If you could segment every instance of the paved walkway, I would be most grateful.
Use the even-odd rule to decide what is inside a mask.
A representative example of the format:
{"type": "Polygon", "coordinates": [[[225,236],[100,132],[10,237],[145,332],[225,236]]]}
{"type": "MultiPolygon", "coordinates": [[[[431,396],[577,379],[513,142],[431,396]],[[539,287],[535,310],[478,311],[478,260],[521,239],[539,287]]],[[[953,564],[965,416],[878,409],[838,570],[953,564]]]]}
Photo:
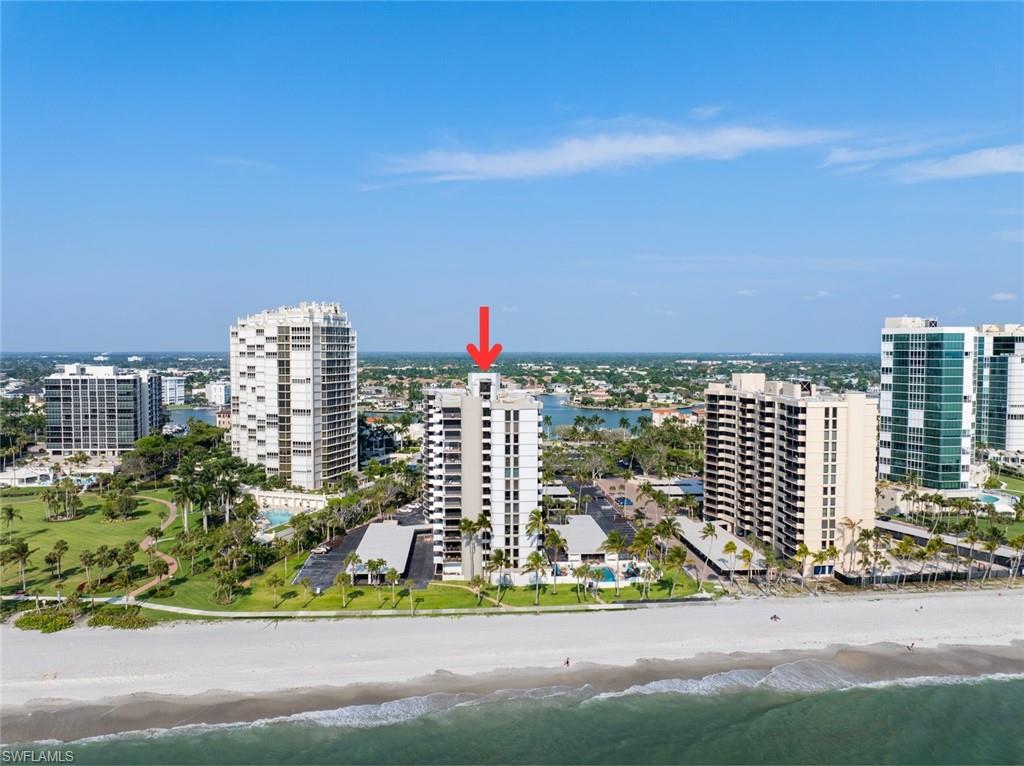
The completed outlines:
{"type": "MultiPolygon", "coordinates": [[[[417,609],[414,616],[435,616],[490,615],[516,613],[549,613],[583,611],[619,611],[637,609],[678,607],[696,603],[715,604],[714,600],[709,597],[691,597],[669,601],[627,602],[583,605],[527,606],[504,606],[500,609],[492,607],[435,609],[417,609]]],[[[130,598],[129,603],[148,609],[187,616],[238,619],[334,618],[341,617],[409,617],[410,611],[402,609],[352,610],[234,611],[205,610],[151,603],[130,598]]],[[[19,596],[3,596],[1,600],[18,601],[58,601],[56,596],[19,596]]],[[[83,601],[116,605],[125,605],[124,597],[85,597],[83,601]]]]}
{"type": "MultiPolygon", "coordinates": [[[[170,580],[178,570],[178,561],[172,557],[157,550],[154,554],[168,563],[168,574],[163,578],[158,577],[151,580],[131,591],[129,595],[132,599],[152,588],[158,586],[163,579],[170,580]]],[[[169,514],[160,527],[161,532],[165,530],[177,519],[177,509],[175,503],[155,497],[146,495],[136,495],[136,497],[162,504],[169,509],[169,514]]],[[[140,544],[140,549],[145,552],[158,542],[150,537],[145,537],[140,544]]]]}

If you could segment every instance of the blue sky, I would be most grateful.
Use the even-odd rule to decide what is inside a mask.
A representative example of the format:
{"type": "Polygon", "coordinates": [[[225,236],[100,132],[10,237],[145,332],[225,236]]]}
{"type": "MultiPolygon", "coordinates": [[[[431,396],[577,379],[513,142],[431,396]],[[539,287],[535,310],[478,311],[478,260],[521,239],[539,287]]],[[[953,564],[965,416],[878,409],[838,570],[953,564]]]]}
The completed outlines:
{"type": "Polygon", "coordinates": [[[6,350],[225,349],[228,325],[239,315],[306,299],[339,301],[349,312],[365,350],[456,350],[473,338],[478,304],[492,305],[492,337],[508,350],[701,350],[872,351],[884,315],[927,313],[953,325],[1024,320],[1024,4],[682,5],[3,4],[3,345],[6,350]]]}

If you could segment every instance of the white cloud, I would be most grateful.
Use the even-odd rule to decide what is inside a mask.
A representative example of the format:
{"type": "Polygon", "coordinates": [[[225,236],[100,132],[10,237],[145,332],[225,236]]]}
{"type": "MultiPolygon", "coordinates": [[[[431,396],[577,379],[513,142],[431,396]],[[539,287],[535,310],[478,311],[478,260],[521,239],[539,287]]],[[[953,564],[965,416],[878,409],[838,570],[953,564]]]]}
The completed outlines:
{"type": "Polygon", "coordinates": [[[514,305],[507,305],[500,308],[501,313],[519,313],[519,307],[514,305]]]}
{"type": "Polygon", "coordinates": [[[854,165],[864,168],[869,167],[880,161],[894,159],[898,159],[917,155],[930,148],[930,144],[918,143],[908,143],[906,144],[891,144],[857,148],[847,147],[839,147],[831,149],[824,162],[824,166],[845,165],[854,165]]]}
{"type": "Polygon", "coordinates": [[[832,293],[826,290],[819,290],[814,293],[804,297],[808,300],[818,300],[827,299],[832,297],[832,293]]]}
{"type": "Polygon", "coordinates": [[[905,183],[974,177],[987,175],[1013,173],[1024,173],[1024,143],[981,149],[940,159],[922,161],[903,164],[897,171],[897,178],[905,183]]]}
{"type": "Polygon", "coordinates": [[[624,132],[609,132],[566,138],[546,147],[493,152],[434,150],[416,155],[392,159],[385,172],[424,182],[476,181],[502,179],[526,179],[553,176],[566,176],[587,172],[683,159],[700,160],[731,160],[751,152],[803,147],[835,138],[836,134],[821,130],[798,130],[737,126],[697,131],[668,127],[624,132]]]}
{"type": "Polygon", "coordinates": [[[990,295],[990,300],[997,301],[1014,301],[1018,297],[1016,293],[1008,292],[997,292],[990,295]]]}
{"type": "Polygon", "coordinates": [[[755,289],[741,289],[736,291],[736,295],[741,296],[748,297],[757,295],[758,291],[755,289]]]}
{"type": "Polygon", "coordinates": [[[689,113],[689,114],[692,119],[699,120],[711,119],[719,115],[722,111],[723,107],[719,105],[703,105],[692,108],[689,113]]]}

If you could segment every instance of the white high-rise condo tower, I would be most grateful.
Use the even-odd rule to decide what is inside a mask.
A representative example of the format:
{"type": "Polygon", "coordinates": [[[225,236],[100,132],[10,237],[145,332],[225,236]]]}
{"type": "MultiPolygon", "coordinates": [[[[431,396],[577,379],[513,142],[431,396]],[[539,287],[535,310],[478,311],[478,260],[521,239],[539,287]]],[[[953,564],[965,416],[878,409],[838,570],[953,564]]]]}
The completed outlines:
{"type": "Polygon", "coordinates": [[[337,303],[302,303],[297,306],[270,310],[242,318],[230,329],[231,452],[248,462],[265,465],[268,475],[280,475],[288,484],[315,490],[337,481],[343,473],[357,470],[356,333],[337,303]]]}
{"type": "Polygon", "coordinates": [[[482,573],[482,566],[492,550],[503,549],[513,570],[521,567],[530,553],[539,549],[539,538],[526,532],[530,513],[541,506],[540,438],[541,426],[541,402],[523,391],[503,390],[498,373],[471,373],[468,388],[436,389],[426,391],[426,424],[423,454],[425,495],[434,532],[434,553],[435,573],[449,579],[465,579],[482,573]],[[463,519],[489,522],[489,529],[466,536],[459,528],[463,519]]]}

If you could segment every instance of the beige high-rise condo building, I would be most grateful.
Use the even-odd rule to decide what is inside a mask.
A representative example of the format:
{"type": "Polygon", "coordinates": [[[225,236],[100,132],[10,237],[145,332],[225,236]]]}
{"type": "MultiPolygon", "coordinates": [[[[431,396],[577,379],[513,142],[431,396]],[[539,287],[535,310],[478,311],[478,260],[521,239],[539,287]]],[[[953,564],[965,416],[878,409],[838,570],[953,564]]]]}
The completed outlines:
{"type": "Polygon", "coordinates": [[[357,470],[356,334],[338,303],[305,303],[267,311],[240,319],[230,329],[231,452],[248,462],[265,465],[268,474],[281,476],[289,485],[316,490],[337,481],[343,473],[357,470]]]}
{"type": "Polygon", "coordinates": [[[472,373],[467,388],[427,390],[423,465],[425,496],[433,529],[435,573],[447,579],[464,579],[482,573],[483,563],[494,549],[503,549],[509,558],[511,569],[519,569],[531,552],[540,549],[537,537],[526,532],[530,513],[541,505],[540,437],[541,431],[541,403],[526,392],[502,389],[498,373],[472,373]],[[464,535],[459,527],[463,519],[477,520],[487,519],[490,529],[472,536],[464,535]]]}
{"type": "Polygon", "coordinates": [[[803,542],[812,553],[835,545],[842,553],[862,529],[873,529],[878,404],[863,393],[819,394],[812,383],[767,381],[764,374],[733,374],[731,384],[713,383],[706,390],[704,513],[713,520],[723,523],[734,533],[756,536],[789,558],[803,542]]]}

